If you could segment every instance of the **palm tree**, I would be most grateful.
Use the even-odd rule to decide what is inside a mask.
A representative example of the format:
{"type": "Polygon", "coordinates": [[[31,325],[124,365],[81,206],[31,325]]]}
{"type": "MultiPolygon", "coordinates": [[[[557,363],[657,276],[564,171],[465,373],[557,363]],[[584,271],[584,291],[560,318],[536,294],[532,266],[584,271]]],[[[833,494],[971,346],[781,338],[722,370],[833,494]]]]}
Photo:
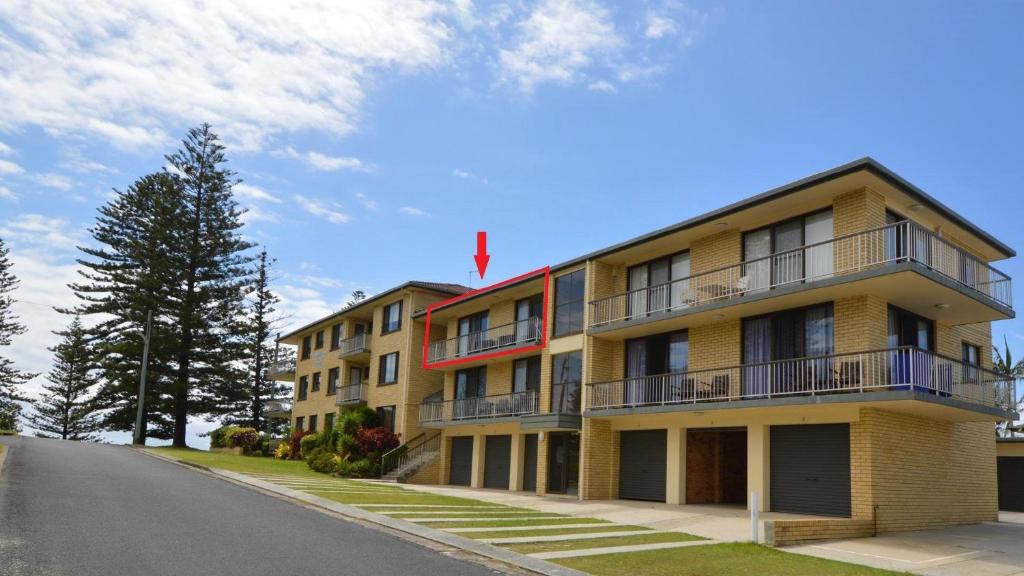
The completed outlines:
{"type": "MultiPolygon", "coordinates": [[[[1014,362],[1011,351],[1004,335],[1004,349],[1002,354],[998,348],[993,347],[994,361],[994,371],[1009,380],[1017,381],[1024,378],[1024,359],[1018,360],[1014,362]]],[[[1018,433],[1024,433],[1024,424],[1016,424],[1013,422],[1006,422],[999,425],[1005,435],[1014,435],[1018,433]]],[[[1013,402],[1017,403],[1017,413],[1024,412],[1024,401],[1019,402],[1015,397],[1013,402]]]]}

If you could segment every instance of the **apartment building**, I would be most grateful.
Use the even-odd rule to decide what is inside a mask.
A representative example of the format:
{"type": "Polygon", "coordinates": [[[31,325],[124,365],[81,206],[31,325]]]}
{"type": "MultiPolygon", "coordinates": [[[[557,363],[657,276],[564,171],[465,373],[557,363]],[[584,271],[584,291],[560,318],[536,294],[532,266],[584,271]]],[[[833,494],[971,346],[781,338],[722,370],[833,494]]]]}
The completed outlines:
{"type": "Polygon", "coordinates": [[[279,338],[279,343],[297,347],[296,364],[272,367],[271,378],[294,382],[292,428],[317,432],[333,426],[340,407],[364,404],[376,410],[382,423],[407,441],[419,436],[422,430],[418,422],[418,403],[425,397],[441,391],[442,375],[422,371],[420,362],[424,331],[423,323],[413,320],[414,313],[432,302],[449,298],[468,290],[464,285],[411,281],[344,308],[339,312],[297,329],[279,338]]]}
{"type": "MultiPolygon", "coordinates": [[[[1013,250],[872,159],[862,159],[549,268],[549,274],[537,274],[431,308],[426,369],[412,376],[423,381],[403,412],[424,434],[394,466],[406,481],[577,495],[581,499],[635,499],[681,504],[730,505],[805,516],[774,524],[776,542],[855,535],[996,520],[998,493],[994,423],[1014,417],[1015,385],[991,371],[991,322],[1013,317],[1010,279],[989,264],[1016,255],[1013,250]]],[[[427,323],[426,312],[411,312],[411,322],[427,323]]],[[[410,348],[418,366],[424,349],[410,348]]]]}

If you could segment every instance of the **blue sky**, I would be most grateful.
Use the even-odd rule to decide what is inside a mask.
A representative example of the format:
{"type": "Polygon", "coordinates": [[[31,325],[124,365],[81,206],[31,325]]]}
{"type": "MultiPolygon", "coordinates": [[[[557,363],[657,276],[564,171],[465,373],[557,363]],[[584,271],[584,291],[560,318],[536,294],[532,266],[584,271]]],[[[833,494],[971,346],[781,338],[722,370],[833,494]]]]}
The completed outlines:
{"type": "MultiPolygon", "coordinates": [[[[624,2],[565,0],[502,2],[285,3],[241,9],[232,3],[127,7],[115,0],[84,4],[46,0],[0,5],[0,235],[9,243],[23,286],[18,309],[31,329],[10,352],[26,368],[46,370],[52,331],[65,321],[47,307],[71,302],[64,284],[74,277],[74,244],[88,241],[85,229],[112,188],[125,188],[134,178],[156,169],[188,127],[209,120],[228,144],[229,159],[245,185],[236,190],[250,211],[246,234],[278,258],[278,286],[294,325],[334,311],[353,289],[377,292],[408,279],[468,282],[477,230],[488,230],[492,257],[487,282],[576,256],[863,156],[872,156],[1018,250],[1024,246],[1020,227],[1023,147],[1022,4],[1007,2],[624,2]]],[[[1024,322],[996,323],[994,331],[1024,355],[1024,322]]],[[[996,264],[1013,278],[1024,279],[1019,259],[996,264]]]]}

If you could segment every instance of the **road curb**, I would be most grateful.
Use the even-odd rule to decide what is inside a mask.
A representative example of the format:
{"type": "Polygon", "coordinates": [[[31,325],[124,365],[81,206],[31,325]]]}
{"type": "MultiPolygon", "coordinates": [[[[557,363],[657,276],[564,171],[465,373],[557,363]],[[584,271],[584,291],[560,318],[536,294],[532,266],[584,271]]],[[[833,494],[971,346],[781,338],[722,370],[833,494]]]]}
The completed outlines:
{"type": "Polygon", "coordinates": [[[144,449],[132,448],[149,456],[172,463],[200,470],[217,477],[289,500],[301,502],[342,516],[376,525],[493,560],[544,576],[587,576],[586,573],[527,556],[502,548],[432,528],[368,511],[358,507],[344,504],[253,478],[246,475],[175,459],[144,449]]]}
{"type": "Polygon", "coordinates": [[[2,478],[3,474],[5,461],[12,448],[10,445],[4,444],[5,448],[0,454],[0,478],[2,478]]]}

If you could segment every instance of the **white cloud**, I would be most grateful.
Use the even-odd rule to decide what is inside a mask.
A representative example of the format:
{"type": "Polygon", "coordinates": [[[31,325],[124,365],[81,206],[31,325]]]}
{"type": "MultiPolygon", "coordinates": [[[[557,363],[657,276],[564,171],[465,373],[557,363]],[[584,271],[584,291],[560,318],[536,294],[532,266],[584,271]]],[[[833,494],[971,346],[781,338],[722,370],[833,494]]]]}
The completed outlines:
{"type": "Polygon", "coordinates": [[[588,90],[606,93],[616,93],[617,91],[616,87],[611,83],[606,80],[600,80],[591,83],[587,86],[588,90]]]}
{"type": "Polygon", "coordinates": [[[0,155],[12,155],[14,152],[13,148],[1,141],[0,142],[0,155]]]}
{"type": "Polygon", "coordinates": [[[334,202],[329,206],[324,204],[319,201],[300,195],[295,195],[295,199],[302,208],[307,212],[315,216],[321,217],[335,224],[343,224],[348,222],[352,219],[349,215],[341,211],[342,207],[334,202]]]}
{"type": "Polygon", "coordinates": [[[61,163],[61,167],[78,172],[90,172],[110,174],[118,174],[120,170],[95,161],[83,160],[78,159],[66,161],[61,163]]]}
{"type": "Polygon", "coordinates": [[[17,164],[11,161],[5,160],[0,159],[0,175],[5,175],[20,174],[24,172],[23,168],[17,164]]]}
{"type": "Polygon", "coordinates": [[[242,182],[232,186],[232,190],[234,194],[238,199],[251,202],[256,201],[276,203],[281,203],[281,200],[261,187],[242,182]]]}
{"type": "Polygon", "coordinates": [[[676,21],[663,15],[658,14],[654,12],[649,12],[646,19],[645,36],[652,39],[659,39],[671,35],[675,35],[678,31],[676,21]]]}
{"type": "Polygon", "coordinates": [[[17,195],[12,191],[8,188],[4,186],[0,186],[0,198],[11,200],[17,200],[17,195]]]}
{"type": "Polygon", "coordinates": [[[42,174],[37,174],[32,176],[32,180],[41,185],[47,187],[67,191],[73,187],[74,183],[70,178],[62,175],[51,173],[46,173],[42,174]]]}
{"type": "Polygon", "coordinates": [[[361,192],[354,193],[354,195],[367,210],[375,210],[379,207],[375,200],[369,198],[366,194],[361,192]]]}
{"type": "Polygon", "coordinates": [[[245,211],[242,215],[241,219],[243,223],[248,224],[258,222],[278,222],[280,219],[280,215],[273,211],[265,209],[258,205],[243,206],[245,211]]]}
{"type": "Polygon", "coordinates": [[[664,40],[675,37],[683,47],[691,46],[696,40],[706,23],[707,19],[707,14],[691,7],[684,3],[677,0],[668,0],[656,9],[647,10],[644,20],[644,36],[651,40],[664,40]]]}
{"type": "Polygon", "coordinates": [[[473,173],[457,168],[452,170],[452,175],[458,178],[466,180],[472,180],[485,184],[489,183],[488,182],[487,178],[479,176],[473,173]]]}
{"type": "Polygon", "coordinates": [[[273,151],[272,155],[300,160],[316,170],[325,171],[350,170],[353,171],[372,172],[372,168],[356,158],[350,157],[339,157],[326,155],[318,152],[312,151],[301,153],[290,147],[285,148],[273,151]]]}
{"type": "Polygon", "coordinates": [[[542,0],[526,18],[517,24],[518,34],[513,46],[499,52],[502,81],[516,84],[522,93],[531,94],[537,85],[543,83],[570,84],[584,76],[585,71],[601,61],[615,57],[625,45],[625,41],[616,30],[609,11],[592,0],[542,0]]]}
{"type": "Polygon", "coordinates": [[[370,0],[363,2],[312,2],[300,0],[259,3],[240,0],[209,2],[130,2],[123,0],[72,2],[64,0],[15,0],[0,4],[5,33],[0,48],[0,130],[36,125],[56,135],[98,136],[126,149],[167,144],[171,134],[202,119],[211,122],[231,145],[258,150],[276,135],[314,130],[341,137],[353,131],[360,120],[367,89],[381,73],[419,73],[447,64],[452,36],[447,5],[437,0],[370,0]]]}
{"type": "Polygon", "coordinates": [[[51,255],[60,252],[66,253],[75,250],[81,239],[81,233],[69,231],[69,222],[64,219],[33,213],[19,215],[0,225],[0,237],[13,246],[19,246],[42,250],[43,252],[51,255]]]}
{"type": "Polygon", "coordinates": [[[429,214],[423,210],[419,208],[410,206],[403,206],[399,208],[399,212],[408,215],[420,217],[424,216],[428,216],[429,214]]]}

